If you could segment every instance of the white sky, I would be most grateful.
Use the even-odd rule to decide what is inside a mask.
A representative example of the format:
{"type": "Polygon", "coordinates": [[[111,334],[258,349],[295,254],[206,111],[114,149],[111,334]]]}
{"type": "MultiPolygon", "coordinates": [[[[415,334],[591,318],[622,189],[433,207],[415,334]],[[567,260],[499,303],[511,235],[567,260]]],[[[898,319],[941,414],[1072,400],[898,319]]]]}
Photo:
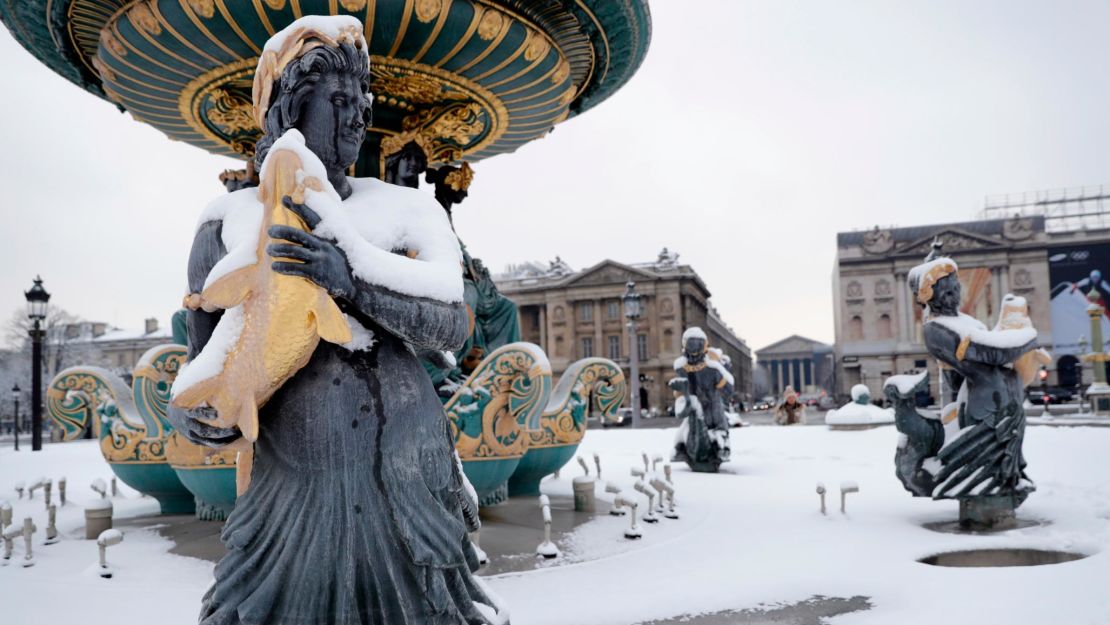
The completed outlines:
{"type": "MultiPolygon", "coordinates": [[[[832,342],[831,286],[836,232],[885,225],[907,225],[971,219],[987,194],[1110,182],[1110,37],[1110,3],[1091,1],[913,1],[831,2],[654,0],[652,49],[638,74],[613,98],[521,150],[478,164],[469,199],[455,210],[457,228],[470,250],[496,272],[513,262],[561,257],[578,269],[608,258],[626,262],[650,260],[666,245],[703,276],[723,317],[755,349],[794,333],[832,342]]],[[[55,304],[83,317],[136,328],[150,315],[167,324],[184,291],[185,265],[196,215],[222,188],[215,176],[235,162],[177,143],[54,75],[0,30],[0,49],[7,85],[0,123],[0,185],[4,192],[0,258],[0,321],[23,306],[22,292],[40,272],[55,304]]]]}

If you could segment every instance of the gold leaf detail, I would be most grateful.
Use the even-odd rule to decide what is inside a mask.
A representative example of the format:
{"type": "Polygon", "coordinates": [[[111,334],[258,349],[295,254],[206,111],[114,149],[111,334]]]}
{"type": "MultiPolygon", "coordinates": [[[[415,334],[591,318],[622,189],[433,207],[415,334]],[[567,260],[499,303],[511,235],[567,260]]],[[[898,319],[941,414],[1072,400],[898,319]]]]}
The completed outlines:
{"type": "Polygon", "coordinates": [[[232,134],[255,129],[256,125],[254,120],[252,103],[240,97],[235,96],[223,89],[217,89],[212,92],[212,101],[213,107],[207,114],[208,119],[219,126],[228,134],[232,134]]]}
{"type": "Polygon", "coordinates": [[[205,18],[213,18],[215,10],[214,0],[188,0],[188,4],[193,11],[205,18]]]}
{"type": "Polygon", "coordinates": [[[448,174],[444,179],[445,184],[455,191],[460,191],[468,189],[473,179],[473,171],[467,162],[463,162],[458,169],[448,174]]]}
{"type": "Polygon", "coordinates": [[[264,0],[266,5],[271,9],[276,11],[284,9],[286,3],[285,0],[264,0]]]}
{"type": "Polygon", "coordinates": [[[119,96],[120,95],[106,85],[102,87],[106,96],[109,100],[118,104],[123,104],[123,99],[119,96]]]}
{"type": "Polygon", "coordinates": [[[570,68],[569,64],[565,59],[561,59],[551,78],[551,82],[556,85],[560,83],[568,77],[570,72],[570,68]]]}
{"type": "Polygon", "coordinates": [[[417,19],[421,22],[428,23],[435,19],[439,14],[442,9],[442,0],[417,0],[415,6],[415,11],[417,19]]]}
{"type": "Polygon", "coordinates": [[[105,48],[114,55],[118,57],[126,56],[127,52],[123,45],[119,41],[106,26],[105,28],[101,30],[100,39],[101,46],[105,48]]]}
{"type": "Polygon", "coordinates": [[[340,0],[340,3],[344,9],[351,12],[362,11],[366,6],[368,0],[340,0]]]}
{"type": "Polygon", "coordinates": [[[146,2],[139,2],[131,7],[127,12],[128,18],[134,25],[152,35],[159,35],[162,31],[162,27],[146,2]]]}
{"type": "Polygon", "coordinates": [[[92,65],[102,80],[115,81],[116,77],[113,71],[97,57],[92,57],[92,65]]]}
{"type": "Polygon", "coordinates": [[[561,105],[566,105],[570,104],[573,100],[575,96],[576,92],[575,88],[572,84],[562,95],[559,101],[561,105]]]}
{"type": "Polygon", "coordinates": [[[490,9],[485,12],[480,21],[478,28],[478,34],[481,39],[488,41],[493,40],[502,30],[505,20],[500,12],[492,9],[490,9]]]}
{"type": "Polygon", "coordinates": [[[550,48],[548,43],[543,36],[536,32],[530,30],[529,35],[529,42],[525,50],[524,57],[526,61],[533,62],[547,54],[550,48]]]}

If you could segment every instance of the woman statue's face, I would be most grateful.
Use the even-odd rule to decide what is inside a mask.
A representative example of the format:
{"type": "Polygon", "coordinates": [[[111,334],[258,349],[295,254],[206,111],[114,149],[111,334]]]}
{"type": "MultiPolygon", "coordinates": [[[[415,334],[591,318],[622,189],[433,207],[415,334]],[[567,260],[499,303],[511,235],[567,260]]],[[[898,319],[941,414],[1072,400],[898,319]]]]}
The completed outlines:
{"type": "Polygon", "coordinates": [[[930,300],[931,308],[937,312],[948,315],[955,315],[958,310],[961,298],[961,287],[956,273],[952,273],[943,277],[936,282],[933,288],[934,292],[932,300],[930,300]]]}
{"type": "Polygon", "coordinates": [[[316,154],[330,171],[345,169],[356,162],[364,138],[369,106],[369,99],[363,90],[361,80],[348,73],[329,72],[322,76],[304,105],[297,127],[304,135],[307,147],[316,154]]]}

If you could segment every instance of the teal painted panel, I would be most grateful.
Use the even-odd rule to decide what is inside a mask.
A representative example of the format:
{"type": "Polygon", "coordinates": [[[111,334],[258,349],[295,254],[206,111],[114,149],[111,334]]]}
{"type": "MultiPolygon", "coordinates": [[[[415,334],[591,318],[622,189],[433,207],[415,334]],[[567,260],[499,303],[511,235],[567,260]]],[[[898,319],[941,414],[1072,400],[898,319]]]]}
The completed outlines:
{"type": "Polygon", "coordinates": [[[520,462],[521,458],[498,460],[463,461],[463,470],[477,493],[479,499],[483,499],[505,483],[513,473],[520,462]]]}
{"type": "Polygon", "coordinates": [[[133,464],[109,463],[112,470],[126,485],[159,501],[162,514],[192,514],[196,510],[193,494],[184,486],[172,468],[167,463],[133,464]]]}
{"type": "Polygon", "coordinates": [[[228,513],[233,509],[236,500],[235,467],[226,468],[209,468],[187,469],[178,468],[174,470],[186,488],[200,500],[228,513]]]}
{"type": "Polygon", "coordinates": [[[563,467],[574,455],[579,445],[574,444],[564,446],[529,449],[509,479],[508,486],[510,496],[540,496],[540,483],[542,479],[563,467]]]}

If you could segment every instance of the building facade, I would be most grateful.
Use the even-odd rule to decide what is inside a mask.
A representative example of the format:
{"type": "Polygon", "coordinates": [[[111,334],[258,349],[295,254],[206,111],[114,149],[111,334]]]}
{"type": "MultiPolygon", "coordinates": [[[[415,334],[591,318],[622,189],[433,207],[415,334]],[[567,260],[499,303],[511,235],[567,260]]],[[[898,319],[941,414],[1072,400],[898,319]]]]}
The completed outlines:
{"type": "MultiPolygon", "coordinates": [[[[1080,359],[1090,330],[1085,293],[1094,282],[1103,294],[1110,292],[1110,284],[1092,272],[1110,269],[1110,228],[1070,227],[1066,218],[1032,214],[969,222],[839,233],[833,290],[836,342],[836,389],[844,397],[855,383],[866,384],[876,398],[887,375],[930,370],[930,397],[939,400],[937,364],[927,352],[922,340],[923,306],[916,302],[907,284],[907,273],[929,253],[934,240],[941,242],[943,254],[956,260],[962,289],[962,311],[992,328],[997,321],[1002,297],[1010,293],[1026,298],[1031,319],[1038,332],[1037,344],[1051,351],[1054,363],[1048,366],[1048,384],[1078,389],[1091,375],[1083,370],[1080,359]]],[[[1110,323],[1104,315],[1102,321],[1104,335],[1110,323]]]]}
{"type": "Polygon", "coordinates": [[[549,264],[529,263],[514,267],[495,279],[500,291],[519,306],[522,340],[541,345],[549,359],[555,376],[559,376],[577,359],[594,356],[609,358],[623,367],[628,375],[630,345],[637,345],[641,378],[641,406],[647,409],[658,409],[662,414],[674,400],[666,382],[674,377],[673,362],[681,353],[681,335],[687,327],[699,326],[706,332],[711,347],[718,347],[730,359],[737,394],[747,405],[752,393],[752,357],[750,349],[720,317],[709,302],[710,291],[690,266],[678,264],[676,255],[665,251],[656,262],[628,265],[608,259],[581,271],[574,271],[559,259],[549,264]],[[635,290],[642,295],[643,311],[633,340],[624,315],[622,298],[629,280],[636,282],[635,290]]]}
{"type": "Polygon", "coordinates": [[[793,335],[756,351],[757,365],[764,373],[767,386],[766,392],[777,397],[781,395],[786,386],[790,386],[799,393],[808,394],[834,393],[834,363],[833,346],[798,335],[793,335]]]}
{"type": "Polygon", "coordinates": [[[101,366],[124,376],[130,375],[141,356],[152,347],[174,342],[171,329],[160,327],[157,319],[150,318],[145,320],[143,329],[126,329],[114,328],[103,322],[80,322],[67,324],[52,328],[48,333],[45,354],[47,371],[55,374],[65,368],[78,365],[101,366]]]}

